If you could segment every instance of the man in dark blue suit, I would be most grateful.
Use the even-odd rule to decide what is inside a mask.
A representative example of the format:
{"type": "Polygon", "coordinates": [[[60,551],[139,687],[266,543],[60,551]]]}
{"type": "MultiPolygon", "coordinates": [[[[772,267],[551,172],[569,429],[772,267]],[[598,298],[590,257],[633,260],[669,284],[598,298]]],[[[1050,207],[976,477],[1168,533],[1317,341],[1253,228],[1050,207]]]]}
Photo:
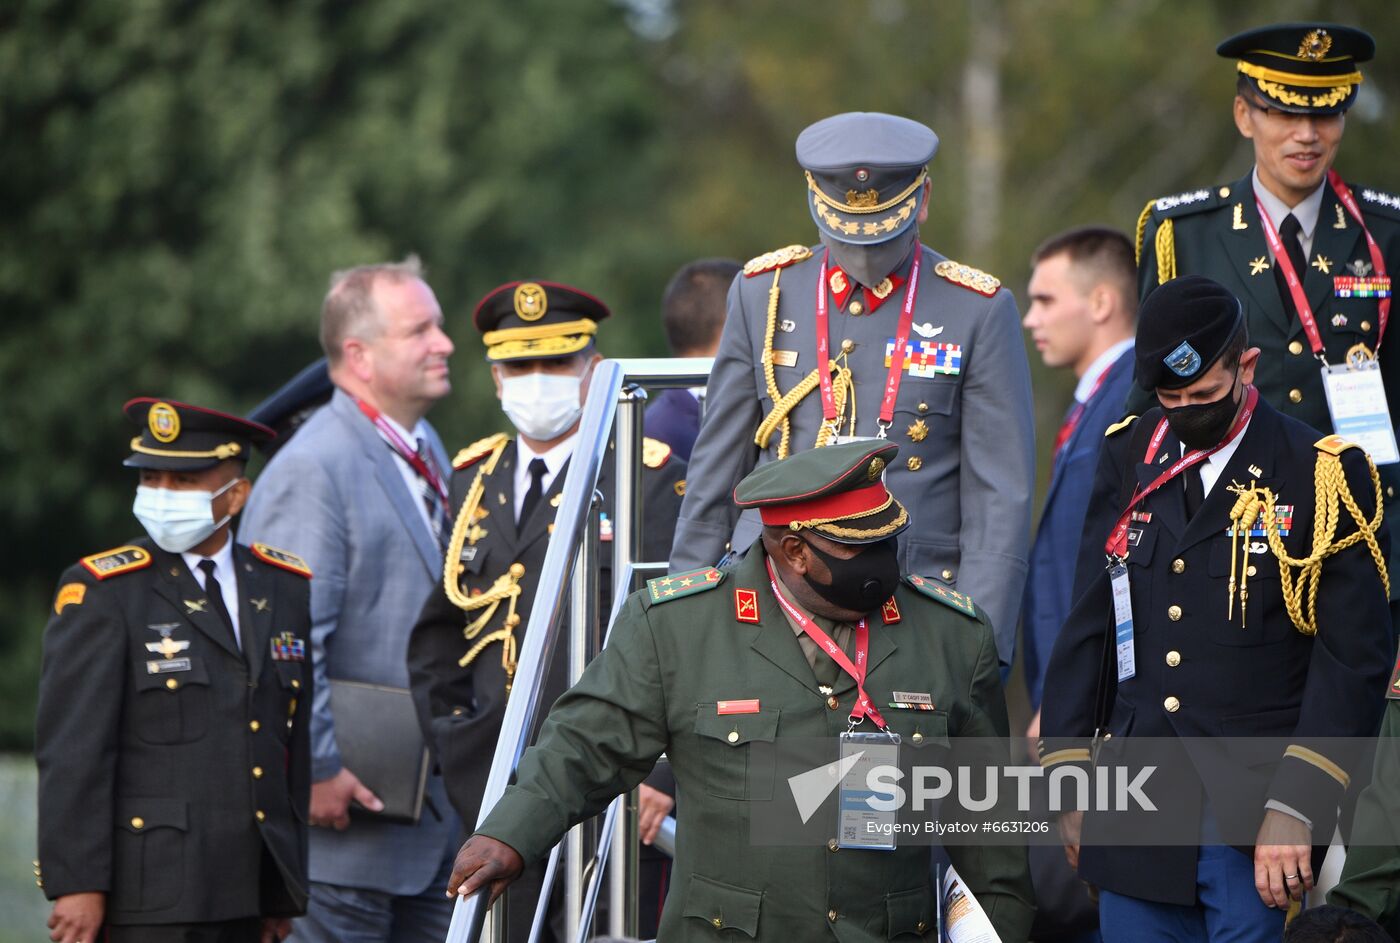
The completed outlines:
{"type": "MultiPolygon", "coordinates": [[[[1033,254],[1029,307],[1023,321],[1047,367],[1073,369],[1078,384],[1054,442],[1049,488],[1031,556],[1023,607],[1025,681],[1034,714],[1027,733],[1032,742],[1038,737],[1039,711],[1049,653],[1072,602],[1076,556],[1085,527],[1099,448],[1107,428],[1119,419],[1133,376],[1133,342],[1137,304],[1133,250],[1126,236],[1114,229],[1090,227],[1067,231],[1047,239],[1033,254]]],[[[1035,938],[1082,942],[1098,940],[1096,908],[1057,848],[1031,847],[1030,858],[1037,899],[1035,938]]]]}
{"type": "MultiPolygon", "coordinates": [[[[701,259],[687,264],[675,273],[666,288],[663,297],[663,324],[672,354],[677,357],[713,357],[717,350],[725,319],[727,294],[730,284],[742,269],[735,259],[701,259]]],[[[698,432],[701,412],[699,398],[703,391],[703,387],[693,390],[666,390],[657,395],[645,413],[644,434],[667,443],[679,457],[688,461],[698,432]]]]}
{"type": "Polygon", "coordinates": [[[1088,227],[1062,233],[1045,241],[1032,256],[1033,271],[1029,286],[1030,304],[1023,321],[1047,367],[1073,369],[1077,380],[1073,398],[1055,440],[1049,489],[1032,550],[1023,610],[1025,679],[1035,717],[1028,737],[1038,737],[1039,710],[1048,655],[1073,600],[1075,565],[1091,493],[1099,448],[1107,429],[1120,419],[1133,376],[1133,340],[1137,311],[1136,274],[1132,245],[1123,233],[1110,228],[1088,227]]]}

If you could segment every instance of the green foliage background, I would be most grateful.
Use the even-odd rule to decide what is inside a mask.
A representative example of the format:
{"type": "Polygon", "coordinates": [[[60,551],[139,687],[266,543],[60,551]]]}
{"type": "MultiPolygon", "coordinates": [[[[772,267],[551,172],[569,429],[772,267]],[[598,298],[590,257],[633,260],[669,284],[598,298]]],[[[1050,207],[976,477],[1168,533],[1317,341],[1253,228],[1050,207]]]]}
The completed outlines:
{"type": "MultiPolygon", "coordinates": [[[[125,0],[121,3],[15,0],[0,10],[0,495],[0,748],[29,748],[39,637],[58,572],[72,560],[132,536],[131,477],[118,466],[131,433],[118,409],[130,395],[156,394],[246,410],[315,356],[318,305],[331,269],[419,252],[457,340],[453,395],[432,416],[450,444],[502,427],[468,316],[477,298],[499,281],[530,276],[570,281],[599,293],[615,307],[601,344],[614,355],[664,354],[657,316],[659,292],[674,267],[701,254],[747,257],[784,244],[815,241],[791,144],[804,125],[842,109],[900,112],[931,124],[942,136],[926,243],[996,274],[1023,296],[1029,251],[1049,232],[1094,221],[1131,229],[1147,198],[1238,177],[1250,161],[1228,118],[1234,70],[1212,53],[1218,39],[1254,23],[1321,16],[1370,28],[1381,48],[1348,126],[1340,167],[1348,179],[1397,188],[1395,102],[1400,93],[1400,25],[1388,0],[1251,0],[1223,5],[1190,0],[822,0],[799,5],[742,0],[514,0],[355,2],[348,0],[125,0]],[[993,109],[969,96],[972,80],[994,80],[993,109]]],[[[1068,376],[1045,374],[1034,357],[1045,451],[1071,385],[1068,376]]]]}

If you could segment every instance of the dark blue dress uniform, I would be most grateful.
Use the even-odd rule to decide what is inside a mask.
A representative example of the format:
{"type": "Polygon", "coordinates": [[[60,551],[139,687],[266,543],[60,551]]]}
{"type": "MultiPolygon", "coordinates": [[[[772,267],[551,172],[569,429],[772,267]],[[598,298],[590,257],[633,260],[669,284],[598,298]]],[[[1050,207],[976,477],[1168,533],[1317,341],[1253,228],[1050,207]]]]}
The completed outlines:
{"type": "MultiPolygon", "coordinates": [[[[39,881],[49,899],[82,892],[105,892],[105,921],[114,938],[163,939],[181,927],[233,924],[256,937],[260,918],[302,914],[307,894],[306,825],[310,786],[307,711],[313,692],[308,651],[310,573],[297,556],[265,545],[232,546],[242,647],[182,558],[143,537],[118,548],[84,558],[63,573],[44,635],[36,728],[36,758],[39,769],[39,881]]],[[[239,446],[233,456],[210,449],[202,467],[245,454],[249,440],[234,416],[195,417],[183,403],[172,405],[184,421],[168,443],[132,443],[156,468],[198,464],[200,422],[228,423],[220,437],[239,446]]]]}
{"type": "MultiPolygon", "coordinates": [[[[1231,561],[1241,559],[1243,542],[1229,533],[1239,485],[1270,489],[1278,534],[1287,557],[1302,559],[1314,551],[1318,489],[1327,503],[1344,487],[1371,528],[1375,519],[1377,485],[1365,453],[1334,436],[1318,440],[1316,430],[1279,413],[1261,398],[1228,461],[1194,515],[1187,515],[1184,479],[1196,465],[1135,505],[1125,543],[1134,628],[1135,676],[1117,682],[1110,575],[1101,569],[1075,604],[1051,654],[1042,717],[1042,764],[1049,770],[1066,763],[1089,767],[1091,737],[1105,731],[1099,761],[1110,761],[1128,738],[1271,737],[1288,744],[1269,756],[1225,757],[1187,742],[1181,758],[1198,772],[1202,788],[1167,797],[1162,811],[1187,835],[1200,835],[1205,819],[1225,820],[1225,810],[1256,818],[1229,820],[1256,833],[1268,803],[1298,812],[1313,825],[1315,869],[1333,831],[1338,803],[1360,763],[1352,747],[1327,743],[1327,738],[1369,737],[1379,719],[1391,645],[1381,549],[1388,545],[1385,526],[1323,559],[1314,610],[1305,597],[1294,611],[1316,634],[1305,634],[1291,616],[1273,539],[1252,535],[1239,577],[1248,581],[1247,609],[1242,617],[1238,596],[1231,615],[1231,561]]],[[[1079,875],[1104,890],[1145,901],[1192,907],[1198,900],[1198,847],[1123,847],[1094,844],[1095,814],[1085,816],[1079,875]]],[[[1169,431],[1151,456],[1147,450],[1164,412],[1158,407],[1109,431],[1094,484],[1096,500],[1113,502],[1113,520],[1184,452],[1180,440],[1169,431]]],[[[1155,315],[1144,305],[1139,328],[1137,368],[1188,336],[1200,350],[1197,379],[1220,357],[1226,335],[1238,330],[1237,305],[1221,290],[1231,320],[1214,341],[1193,329],[1179,310],[1162,312],[1180,335],[1153,346],[1143,340],[1155,315]]],[[[1107,534],[1099,527],[1086,534],[1081,560],[1103,550],[1107,534]]],[[[1332,542],[1341,542],[1360,528],[1343,508],[1332,542]]],[[[1233,904],[1244,914],[1263,905],[1245,895],[1233,904]]]]}
{"type": "MultiPolygon", "coordinates": [[[[1256,205],[1253,170],[1237,180],[1152,199],[1138,220],[1139,283],[1142,296],[1176,275],[1203,274],[1227,287],[1243,304],[1251,343],[1265,351],[1254,380],[1263,398],[1280,412],[1325,433],[1334,431],[1316,358],[1302,324],[1285,295],[1256,205]]],[[[1393,425],[1400,406],[1400,345],[1392,323],[1382,339],[1380,307],[1400,262],[1400,198],[1368,185],[1348,184],[1362,216],[1358,221],[1346,208],[1336,187],[1324,181],[1311,247],[1301,276],[1303,290],[1313,311],[1328,364],[1343,364],[1359,344],[1378,357],[1393,425]],[[1367,240],[1367,232],[1378,247],[1384,266],[1375,265],[1367,240]]],[[[1360,30],[1321,24],[1289,24],[1247,32],[1222,43],[1217,52],[1234,60],[1260,101],[1279,111],[1326,115],[1343,113],[1354,100],[1360,76],[1354,63],[1371,59],[1374,42],[1360,30]],[[1295,74],[1296,86],[1262,77],[1263,68],[1295,74]],[[1321,87],[1308,73],[1337,73],[1336,81],[1321,87]],[[1324,44],[1327,55],[1312,58],[1324,44]]],[[[1389,518],[1399,511],[1400,463],[1380,466],[1389,518]]],[[[1129,399],[1129,412],[1141,412],[1151,401],[1141,391],[1129,399]]]]}

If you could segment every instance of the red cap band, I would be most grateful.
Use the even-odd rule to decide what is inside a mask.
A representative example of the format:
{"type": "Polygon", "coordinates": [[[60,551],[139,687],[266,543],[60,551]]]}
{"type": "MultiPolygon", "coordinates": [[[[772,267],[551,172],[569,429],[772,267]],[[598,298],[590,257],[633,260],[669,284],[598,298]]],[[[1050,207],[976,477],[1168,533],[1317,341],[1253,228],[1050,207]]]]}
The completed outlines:
{"type": "Polygon", "coordinates": [[[801,502],[761,507],[760,514],[763,524],[771,526],[785,526],[795,522],[804,522],[817,519],[824,520],[841,520],[875,512],[889,500],[889,494],[882,480],[878,480],[868,486],[858,489],[820,497],[801,502]]]}

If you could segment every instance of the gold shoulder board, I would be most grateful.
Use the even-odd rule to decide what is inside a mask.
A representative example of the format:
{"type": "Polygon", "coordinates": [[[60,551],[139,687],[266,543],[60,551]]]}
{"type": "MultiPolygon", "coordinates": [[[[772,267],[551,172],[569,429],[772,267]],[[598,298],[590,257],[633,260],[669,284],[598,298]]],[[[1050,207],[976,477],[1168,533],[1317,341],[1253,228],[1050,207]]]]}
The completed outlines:
{"type": "Polygon", "coordinates": [[[995,296],[1001,285],[999,279],[978,269],[950,260],[945,259],[937,264],[934,270],[935,274],[953,283],[988,297],[995,296]]]}
{"type": "Polygon", "coordinates": [[[1321,451],[1335,456],[1340,455],[1347,449],[1358,447],[1354,442],[1349,441],[1338,435],[1334,434],[1322,438],[1315,443],[1315,448],[1321,451]]]}
{"type": "Polygon", "coordinates": [[[648,437],[644,437],[643,441],[642,458],[644,464],[647,468],[658,469],[664,466],[672,455],[672,448],[660,440],[648,437]]]}
{"type": "Polygon", "coordinates": [[[1109,437],[1127,428],[1133,424],[1138,417],[1135,413],[1126,417],[1108,427],[1105,432],[1105,438],[1109,437]]]}
{"type": "Polygon", "coordinates": [[[497,433],[478,440],[460,450],[453,459],[452,464],[455,469],[460,470],[470,466],[509,441],[510,437],[503,433],[497,433]]]}
{"type": "Polygon", "coordinates": [[[791,245],[765,253],[748,261],[743,268],[743,274],[747,277],[752,277],[808,259],[812,256],[811,250],[806,246],[802,245],[791,245]]]}
{"type": "Polygon", "coordinates": [[[255,556],[264,562],[297,574],[309,579],[312,575],[312,571],[301,557],[291,552],[272,547],[266,544],[254,542],[250,548],[255,556]]]}
{"type": "Polygon", "coordinates": [[[99,580],[149,567],[153,562],[152,555],[145,549],[131,544],[82,558],[80,562],[91,574],[99,580]]]}

